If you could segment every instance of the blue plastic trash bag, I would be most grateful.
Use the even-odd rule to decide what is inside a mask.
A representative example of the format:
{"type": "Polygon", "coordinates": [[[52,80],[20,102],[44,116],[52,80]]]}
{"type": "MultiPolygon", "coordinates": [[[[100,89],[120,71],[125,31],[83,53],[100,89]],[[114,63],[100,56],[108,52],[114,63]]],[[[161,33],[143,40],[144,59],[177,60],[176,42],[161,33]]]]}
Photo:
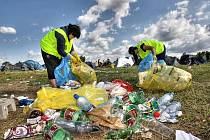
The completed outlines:
{"type": "Polygon", "coordinates": [[[153,57],[152,53],[151,53],[147,55],[140,63],[138,68],[139,72],[143,72],[151,68],[151,67],[153,63],[153,57]]]}
{"type": "Polygon", "coordinates": [[[60,65],[55,68],[54,73],[56,81],[56,85],[59,86],[61,86],[68,82],[70,80],[76,80],[76,78],[73,74],[69,65],[68,62],[67,58],[63,58],[60,64],[60,65]]]}
{"type": "Polygon", "coordinates": [[[163,60],[158,60],[157,63],[161,65],[166,65],[166,62],[163,60]]]}

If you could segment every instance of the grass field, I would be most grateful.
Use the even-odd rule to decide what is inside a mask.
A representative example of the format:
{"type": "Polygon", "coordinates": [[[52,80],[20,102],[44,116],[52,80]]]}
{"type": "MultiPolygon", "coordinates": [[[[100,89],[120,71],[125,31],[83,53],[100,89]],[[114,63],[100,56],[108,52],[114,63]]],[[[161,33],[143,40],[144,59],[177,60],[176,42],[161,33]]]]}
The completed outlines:
{"type": "MultiPolygon", "coordinates": [[[[192,85],[189,89],[180,92],[176,92],[175,96],[175,100],[181,102],[183,114],[184,115],[179,118],[179,122],[175,124],[165,124],[168,126],[176,130],[177,129],[183,130],[189,132],[198,137],[202,139],[207,140],[210,138],[210,63],[202,65],[195,65],[190,69],[186,66],[179,66],[179,67],[188,71],[193,74],[193,80],[192,85]]],[[[14,72],[0,72],[0,96],[4,96],[6,94],[9,96],[13,94],[16,96],[27,96],[31,98],[36,98],[36,93],[40,88],[43,84],[48,84],[47,75],[46,71],[22,71],[18,72],[16,71],[14,72]]],[[[138,81],[137,72],[137,67],[133,67],[131,68],[127,68],[113,69],[109,68],[96,70],[97,74],[98,81],[110,81],[116,79],[121,79],[130,82],[136,90],[139,89],[135,86],[138,81]]],[[[26,121],[26,116],[22,112],[22,108],[17,108],[17,112],[10,112],[7,120],[0,120],[0,139],[2,139],[4,133],[8,128],[16,126],[18,124],[24,124],[26,121]]],[[[163,95],[163,92],[149,91],[145,91],[146,97],[153,97],[151,96],[159,97],[163,95]]],[[[92,139],[102,139],[104,133],[99,135],[96,134],[92,135],[86,135],[85,138],[92,139]]],[[[26,139],[37,140],[42,139],[42,136],[35,136],[37,137],[28,138],[26,139]]],[[[75,136],[76,139],[83,139],[84,137],[79,136],[75,136]]]]}

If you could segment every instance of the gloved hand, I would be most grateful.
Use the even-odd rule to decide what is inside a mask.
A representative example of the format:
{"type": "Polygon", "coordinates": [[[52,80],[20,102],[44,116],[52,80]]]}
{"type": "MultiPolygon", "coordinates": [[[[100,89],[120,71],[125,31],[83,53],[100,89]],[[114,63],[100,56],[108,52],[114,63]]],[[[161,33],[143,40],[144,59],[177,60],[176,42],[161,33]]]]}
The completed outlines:
{"type": "Polygon", "coordinates": [[[154,54],[153,59],[155,65],[157,62],[157,58],[154,54]]]}
{"type": "Polygon", "coordinates": [[[76,58],[78,62],[81,62],[81,60],[78,54],[76,53],[74,53],[74,57],[76,58]]]}

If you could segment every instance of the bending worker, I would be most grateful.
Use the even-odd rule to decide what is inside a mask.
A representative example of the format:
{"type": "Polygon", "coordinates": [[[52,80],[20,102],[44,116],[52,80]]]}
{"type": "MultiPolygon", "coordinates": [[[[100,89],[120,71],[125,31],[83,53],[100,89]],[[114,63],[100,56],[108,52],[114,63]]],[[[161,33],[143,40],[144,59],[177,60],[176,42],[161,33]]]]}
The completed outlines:
{"type": "Polygon", "coordinates": [[[153,56],[153,58],[154,62],[158,60],[164,60],[165,62],[166,50],[165,45],[161,42],[154,40],[148,40],[144,39],[146,40],[142,40],[134,47],[130,47],[128,51],[129,53],[129,54],[133,55],[135,62],[135,64],[138,64],[139,63],[138,58],[140,57],[141,60],[145,58],[148,54],[152,52],[153,56]]]}
{"type": "Polygon", "coordinates": [[[80,61],[78,54],[74,51],[73,44],[74,37],[79,38],[81,33],[80,28],[78,25],[74,25],[70,24],[64,27],[56,28],[50,31],[41,39],[40,43],[42,56],[46,67],[47,68],[48,78],[52,87],[57,87],[54,73],[55,68],[61,63],[62,57],[66,57],[69,60],[74,57],[75,59],[76,57],[77,61],[80,61]]]}

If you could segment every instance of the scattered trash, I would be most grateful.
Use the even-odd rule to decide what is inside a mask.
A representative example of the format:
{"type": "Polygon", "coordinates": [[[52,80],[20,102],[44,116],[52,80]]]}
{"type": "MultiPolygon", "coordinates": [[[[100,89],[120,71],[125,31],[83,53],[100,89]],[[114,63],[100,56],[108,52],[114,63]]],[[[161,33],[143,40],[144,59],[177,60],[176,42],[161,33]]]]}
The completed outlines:
{"type": "Polygon", "coordinates": [[[77,106],[83,110],[84,111],[89,112],[93,110],[94,106],[89,102],[87,98],[83,96],[79,96],[78,94],[74,94],[74,97],[77,103],[77,106]]]}
{"type": "Polygon", "coordinates": [[[51,121],[49,121],[45,127],[44,130],[44,138],[47,140],[73,140],[73,138],[71,134],[67,131],[65,130],[61,127],[56,124],[55,124],[51,121]]]}
{"type": "Polygon", "coordinates": [[[113,80],[112,83],[119,85],[125,89],[128,91],[126,92],[132,92],[133,90],[133,86],[129,83],[119,79],[115,79],[117,80],[113,80]]]}
{"type": "Polygon", "coordinates": [[[157,120],[146,119],[142,119],[142,125],[152,131],[153,133],[158,134],[166,138],[172,138],[174,134],[174,130],[157,121],[157,120]]]}
{"type": "Polygon", "coordinates": [[[87,116],[85,112],[81,110],[77,111],[73,109],[69,108],[65,109],[62,109],[60,112],[60,117],[66,119],[66,120],[79,121],[88,122],[90,121],[87,116]]]}
{"type": "Polygon", "coordinates": [[[141,104],[145,102],[144,96],[144,92],[142,91],[137,91],[139,92],[134,92],[126,94],[125,93],[122,99],[125,103],[134,104],[141,104]]]}
{"type": "Polygon", "coordinates": [[[176,140],[200,140],[200,139],[194,136],[190,133],[189,134],[181,130],[176,130],[176,140]]]}
{"type": "Polygon", "coordinates": [[[179,68],[177,68],[173,66],[161,65],[155,65],[148,70],[143,72],[138,72],[139,80],[138,86],[143,89],[155,90],[174,91],[179,91],[183,90],[187,88],[191,85],[192,79],[192,75],[188,72],[179,68]]]}
{"type": "Polygon", "coordinates": [[[31,124],[25,125],[19,125],[16,127],[11,128],[7,130],[4,134],[4,139],[10,140],[11,139],[24,138],[33,136],[37,135],[42,134],[42,131],[44,127],[44,124],[42,123],[38,124],[32,125],[31,124]]]}
{"type": "Polygon", "coordinates": [[[60,88],[41,87],[43,88],[37,92],[37,99],[34,100],[24,96],[15,97],[14,95],[10,96],[18,101],[20,106],[25,106],[23,112],[27,113],[27,118],[26,125],[22,125],[9,129],[4,135],[4,139],[10,139],[30,137],[40,134],[44,134],[44,138],[47,140],[72,140],[73,136],[70,134],[79,133],[91,133],[100,132],[101,130],[100,126],[108,127],[116,130],[110,130],[106,135],[105,139],[131,139],[134,134],[139,133],[143,139],[152,139],[154,136],[159,135],[166,138],[171,138],[175,136],[174,130],[166,126],[162,122],[169,122],[174,123],[178,121],[177,116],[182,116],[181,107],[181,103],[173,100],[175,93],[167,93],[158,99],[157,97],[146,98],[143,90],[133,91],[132,85],[127,82],[117,79],[110,82],[100,82],[96,85],[96,81],[93,85],[82,85],[76,81],[70,80],[63,86],[60,88]]]}
{"type": "Polygon", "coordinates": [[[118,117],[112,116],[112,114],[110,112],[112,106],[110,105],[106,105],[106,106],[98,108],[96,108],[90,112],[87,113],[89,118],[91,118],[89,119],[95,123],[93,124],[100,125],[112,128],[113,129],[122,129],[126,128],[126,125],[122,123],[120,118],[118,117]]]}
{"type": "Polygon", "coordinates": [[[35,101],[32,99],[23,99],[19,100],[19,106],[22,107],[27,106],[33,103],[35,101]]]}
{"type": "Polygon", "coordinates": [[[106,89],[98,88],[93,87],[95,86],[89,85],[85,85],[80,88],[73,90],[67,90],[54,88],[46,87],[42,87],[42,89],[37,92],[37,98],[34,102],[32,106],[34,108],[38,108],[42,110],[43,113],[46,109],[61,109],[71,107],[72,109],[79,110],[79,107],[77,107],[76,102],[76,101],[73,96],[75,92],[76,93],[80,96],[83,96],[87,98],[94,106],[98,106],[98,105],[106,102],[107,100],[108,102],[108,95],[105,90],[106,89]]]}
{"type": "Polygon", "coordinates": [[[67,89],[77,89],[81,87],[81,84],[78,82],[74,80],[70,80],[62,86],[60,86],[60,88],[67,89]]]}
{"type": "Polygon", "coordinates": [[[98,126],[95,126],[91,124],[79,121],[74,122],[72,121],[61,118],[59,118],[55,120],[55,124],[56,124],[63,128],[69,132],[74,133],[84,133],[97,132],[101,130],[98,126]]]}

